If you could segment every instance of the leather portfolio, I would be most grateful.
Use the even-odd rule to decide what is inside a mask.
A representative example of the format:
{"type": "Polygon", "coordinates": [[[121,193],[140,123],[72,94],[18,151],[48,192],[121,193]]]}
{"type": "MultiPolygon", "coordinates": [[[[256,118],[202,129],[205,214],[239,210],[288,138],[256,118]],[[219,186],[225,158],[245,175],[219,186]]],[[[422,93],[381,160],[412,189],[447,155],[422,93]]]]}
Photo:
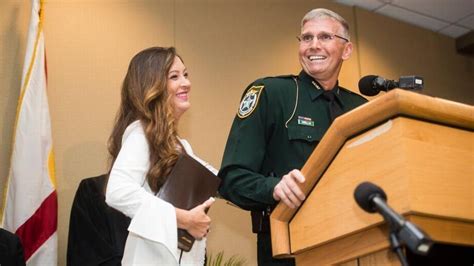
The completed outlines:
{"type": "MultiPolygon", "coordinates": [[[[182,209],[189,210],[203,203],[208,199],[216,195],[221,180],[202,164],[187,154],[181,154],[167,179],[156,196],[172,204],[174,207],[182,209]]],[[[178,248],[188,252],[194,243],[194,237],[185,230],[178,228],[178,248]]]]}

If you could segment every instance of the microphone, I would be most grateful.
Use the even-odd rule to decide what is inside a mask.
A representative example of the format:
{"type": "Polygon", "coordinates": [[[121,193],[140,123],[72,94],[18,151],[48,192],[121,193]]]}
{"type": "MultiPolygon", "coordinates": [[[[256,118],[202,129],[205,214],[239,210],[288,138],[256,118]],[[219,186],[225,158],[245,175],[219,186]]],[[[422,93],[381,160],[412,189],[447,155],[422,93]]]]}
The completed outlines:
{"type": "Polygon", "coordinates": [[[412,223],[406,220],[399,214],[389,207],[387,203],[387,197],[385,193],[381,188],[370,182],[363,182],[357,186],[354,192],[355,200],[362,209],[370,213],[379,212],[390,225],[392,232],[413,252],[417,254],[424,255],[428,254],[433,242],[428,235],[412,223]]]}
{"type": "Polygon", "coordinates": [[[414,76],[415,75],[409,76],[401,76],[399,81],[389,80],[383,78],[383,77],[372,75],[367,75],[360,79],[358,84],[360,92],[364,95],[368,96],[372,96],[376,95],[381,91],[388,91],[397,88],[416,90],[420,90],[424,88],[423,87],[424,82],[422,77],[414,76]]]}

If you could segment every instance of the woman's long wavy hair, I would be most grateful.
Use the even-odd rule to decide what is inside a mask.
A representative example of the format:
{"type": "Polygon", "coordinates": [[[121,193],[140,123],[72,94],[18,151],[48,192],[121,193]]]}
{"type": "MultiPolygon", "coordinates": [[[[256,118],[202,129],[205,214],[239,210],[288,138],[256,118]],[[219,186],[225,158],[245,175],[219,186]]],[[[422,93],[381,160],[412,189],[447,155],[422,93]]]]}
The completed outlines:
{"type": "Polygon", "coordinates": [[[173,106],[167,90],[167,77],[174,60],[178,56],[174,48],[151,47],[140,52],[132,58],[121,89],[121,104],[115,119],[114,127],[108,141],[109,161],[109,174],[121,148],[122,137],[127,126],[138,119],[142,124],[149,147],[149,160],[150,166],[146,176],[147,182],[154,193],[158,192],[178,158],[180,151],[177,147],[181,147],[177,137],[177,127],[173,111],[173,106]]]}

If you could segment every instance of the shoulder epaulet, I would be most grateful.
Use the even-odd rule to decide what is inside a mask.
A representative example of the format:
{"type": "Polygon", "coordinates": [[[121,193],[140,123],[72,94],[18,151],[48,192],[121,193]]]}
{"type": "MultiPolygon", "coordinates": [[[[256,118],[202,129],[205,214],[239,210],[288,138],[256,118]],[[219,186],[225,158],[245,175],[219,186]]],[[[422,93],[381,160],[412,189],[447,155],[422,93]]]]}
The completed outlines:
{"type": "Polygon", "coordinates": [[[251,115],[256,108],[259,102],[260,97],[266,86],[272,87],[272,84],[280,82],[276,79],[292,79],[296,75],[281,75],[277,76],[270,76],[258,79],[253,82],[247,87],[241,100],[237,114],[239,118],[243,119],[251,115]]]}
{"type": "Polygon", "coordinates": [[[292,75],[280,75],[278,76],[269,76],[262,79],[261,78],[262,85],[263,85],[273,90],[274,86],[279,87],[281,88],[282,86],[286,88],[290,85],[287,84],[287,82],[293,82],[293,79],[298,76],[292,75]]]}
{"type": "Polygon", "coordinates": [[[263,79],[276,78],[291,78],[296,77],[296,76],[292,74],[287,74],[289,75],[284,75],[272,76],[266,77],[263,79]]]}

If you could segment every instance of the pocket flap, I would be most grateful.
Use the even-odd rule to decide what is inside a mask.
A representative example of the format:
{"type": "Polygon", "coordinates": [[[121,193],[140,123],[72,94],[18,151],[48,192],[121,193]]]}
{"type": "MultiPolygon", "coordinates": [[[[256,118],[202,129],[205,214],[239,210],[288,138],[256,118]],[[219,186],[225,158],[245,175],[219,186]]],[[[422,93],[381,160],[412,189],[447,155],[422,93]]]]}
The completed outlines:
{"type": "Polygon", "coordinates": [[[289,140],[303,140],[309,142],[320,141],[322,137],[325,134],[318,128],[299,125],[295,126],[288,126],[288,136],[289,140]]]}

